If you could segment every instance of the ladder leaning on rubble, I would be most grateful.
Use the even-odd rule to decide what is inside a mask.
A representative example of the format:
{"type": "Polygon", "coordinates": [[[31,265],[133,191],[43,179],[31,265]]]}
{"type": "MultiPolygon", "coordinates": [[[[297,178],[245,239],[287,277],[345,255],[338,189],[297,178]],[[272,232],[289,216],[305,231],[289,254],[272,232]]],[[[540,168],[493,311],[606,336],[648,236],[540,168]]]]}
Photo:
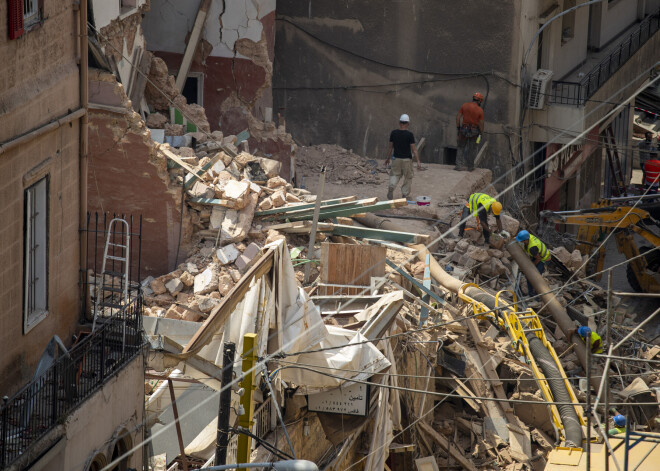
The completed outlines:
{"type": "MultiPolygon", "coordinates": [[[[128,289],[129,277],[130,232],[128,222],[120,218],[114,218],[109,222],[104,250],[101,274],[101,283],[97,285],[92,331],[95,329],[99,315],[103,317],[113,317],[121,312],[129,301],[129,294],[128,289]],[[120,234],[120,243],[111,242],[112,234],[120,234]],[[116,224],[121,226],[121,230],[115,233],[114,229],[116,224]],[[110,259],[113,270],[106,270],[110,259]],[[115,262],[119,262],[119,270],[115,271],[115,262]],[[114,255],[117,248],[119,253],[124,255],[114,255]],[[107,254],[112,246],[112,255],[107,254]]],[[[123,332],[122,345],[125,345],[126,327],[126,314],[123,310],[123,332]]]]}

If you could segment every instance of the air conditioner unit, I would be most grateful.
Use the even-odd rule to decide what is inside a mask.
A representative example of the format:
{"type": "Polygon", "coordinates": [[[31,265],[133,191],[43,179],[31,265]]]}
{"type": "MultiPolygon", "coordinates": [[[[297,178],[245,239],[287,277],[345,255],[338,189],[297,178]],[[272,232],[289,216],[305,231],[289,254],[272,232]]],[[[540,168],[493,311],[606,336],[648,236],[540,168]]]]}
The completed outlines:
{"type": "Polygon", "coordinates": [[[528,104],[528,108],[533,109],[543,109],[545,102],[546,92],[549,88],[551,79],[553,74],[552,70],[538,69],[532,78],[529,93],[528,104]]]}

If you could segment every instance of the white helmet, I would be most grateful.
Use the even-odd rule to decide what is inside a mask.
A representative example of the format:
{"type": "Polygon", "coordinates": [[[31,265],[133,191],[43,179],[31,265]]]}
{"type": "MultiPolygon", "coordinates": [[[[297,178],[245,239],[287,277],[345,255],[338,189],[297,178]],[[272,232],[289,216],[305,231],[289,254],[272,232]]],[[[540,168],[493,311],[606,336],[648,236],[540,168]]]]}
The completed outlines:
{"type": "Polygon", "coordinates": [[[402,114],[399,121],[402,122],[406,122],[406,123],[410,122],[410,119],[408,115],[406,114],[402,114]]]}

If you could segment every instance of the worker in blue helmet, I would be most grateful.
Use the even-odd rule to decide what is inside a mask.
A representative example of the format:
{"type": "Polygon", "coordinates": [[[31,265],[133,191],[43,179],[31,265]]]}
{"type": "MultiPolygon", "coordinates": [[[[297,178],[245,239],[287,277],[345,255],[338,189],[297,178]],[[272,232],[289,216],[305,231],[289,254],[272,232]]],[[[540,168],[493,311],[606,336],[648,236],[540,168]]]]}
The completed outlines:
{"type": "Polygon", "coordinates": [[[598,354],[603,353],[603,347],[602,340],[599,334],[592,331],[589,327],[585,326],[579,326],[578,328],[573,330],[569,331],[569,339],[575,332],[581,337],[584,342],[590,345],[591,354],[598,354]]]}
{"type": "Polygon", "coordinates": [[[615,435],[625,433],[626,429],[626,419],[624,415],[619,414],[613,417],[614,427],[608,430],[608,435],[615,435]]]}
{"type": "MultiPolygon", "coordinates": [[[[522,243],[527,254],[529,255],[540,274],[544,272],[547,263],[551,257],[547,247],[541,240],[525,230],[520,230],[516,237],[517,241],[522,243]]],[[[527,283],[529,296],[535,296],[536,293],[528,278],[527,283]]]]}

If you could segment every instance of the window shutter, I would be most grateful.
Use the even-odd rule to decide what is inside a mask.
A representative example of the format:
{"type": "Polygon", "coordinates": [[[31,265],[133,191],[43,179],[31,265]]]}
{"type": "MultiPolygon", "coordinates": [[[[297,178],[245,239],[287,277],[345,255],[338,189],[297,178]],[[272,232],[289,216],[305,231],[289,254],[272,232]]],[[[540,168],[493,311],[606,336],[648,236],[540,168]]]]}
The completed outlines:
{"type": "Polygon", "coordinates": [[[8,0],[9,31],[9,39],[13,40],[18,38],[22,36],[24,32],[23,11],[23,0],[8,0]]]}

